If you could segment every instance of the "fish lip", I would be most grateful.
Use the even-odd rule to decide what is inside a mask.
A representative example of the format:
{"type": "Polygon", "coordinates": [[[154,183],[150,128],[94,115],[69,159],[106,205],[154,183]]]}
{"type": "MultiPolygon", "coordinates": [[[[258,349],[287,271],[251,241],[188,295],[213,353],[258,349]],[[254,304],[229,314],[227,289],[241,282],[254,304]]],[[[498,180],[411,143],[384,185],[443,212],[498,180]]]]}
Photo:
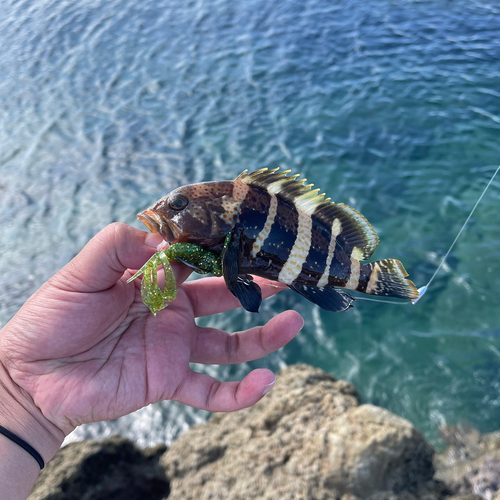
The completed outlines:
{"type": "Polygon", "coordinates": [[[179,232],[177,228],[160,214],[152,209],[147,209],[137,215],[137,217],[151,232],[160,234],[164,240],[170,243],[177,239],[179,236],[179,232]]]}

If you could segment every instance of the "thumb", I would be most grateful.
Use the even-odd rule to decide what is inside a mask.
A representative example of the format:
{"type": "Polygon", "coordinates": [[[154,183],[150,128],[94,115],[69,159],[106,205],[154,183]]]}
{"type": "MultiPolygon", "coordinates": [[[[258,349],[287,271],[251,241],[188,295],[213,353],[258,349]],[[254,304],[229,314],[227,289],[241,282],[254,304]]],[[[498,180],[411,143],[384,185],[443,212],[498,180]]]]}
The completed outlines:
{"type": "Polygon", "coordinates": [[[156,251],[156,247],[162,240],[161,236],[155,233],[147,233],[123,223],[114,223],[107,226],[91,239],[81,252],[58,273],[53,278],[58,285],[73,291],[84,292],[95,292],[105,290],[115,285],[127,269],[139,269],[156,251]]]}

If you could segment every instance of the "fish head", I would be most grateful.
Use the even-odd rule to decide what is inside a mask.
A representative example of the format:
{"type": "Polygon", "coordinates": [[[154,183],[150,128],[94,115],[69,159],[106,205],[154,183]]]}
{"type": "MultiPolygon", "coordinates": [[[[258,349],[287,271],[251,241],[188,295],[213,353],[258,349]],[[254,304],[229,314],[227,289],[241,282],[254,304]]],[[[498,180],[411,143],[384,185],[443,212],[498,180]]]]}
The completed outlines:
{"type": "Polygon", "coordinates": [[[169,243],[187,242],[207,246],[215,245],[221,242],[234,226],[246,190],[242,182],[236,185],[235,181],[224,181],[222,182],[210,182],[194,184],[177,188],[159,200],[149,208],[138,214],[137,218],[143,222],[152,232],[158,233],[169,243]]]}

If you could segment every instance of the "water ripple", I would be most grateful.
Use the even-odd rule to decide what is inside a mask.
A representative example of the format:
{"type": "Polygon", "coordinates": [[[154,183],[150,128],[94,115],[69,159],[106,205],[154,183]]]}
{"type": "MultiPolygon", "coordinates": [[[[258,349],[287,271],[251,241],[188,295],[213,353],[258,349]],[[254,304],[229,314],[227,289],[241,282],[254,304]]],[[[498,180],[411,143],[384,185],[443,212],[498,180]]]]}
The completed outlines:
{"type": "MultiPolygon", "coordinates": [[[[68,261],[102,227],[115,219],[135,224],[135,214],[174,187],[193,181],[234,178],[242,169],[283,166],[302,173],[335,200],[353,204],[373,223],[382,240],[375,256],[401,258],[417,284],[426,283],[499,161],[498,129],[500,124],[500,11],[496,3],[460,1],[387,2],[347,0],[307,0],[302,2],[203,0],[187,2],[160,0],[92,0],[76,3],[54,0],[4,1],[0,29],[0,325],[5,323],[41,283],[68,261]]],[[[286,308],[294,308],[306,317],[306,327],[296,340],[276,355],[241,367],[204,368],[220,378],[236,379],[256,365],[280,369],[286,363],[305,361],[352,380],[365,398],[411,419],[433,439],[440,424],[467,420],[487,431],[497,427],[500,336],[500,298],[497,275],[500,252],[500,183],[496,181],[426,298],[415,309],[358,302],[355,310],[339,316],[312,309],[290,291],[265,303],[261,317],[237,311],[208,320],[210,325],[235,330],[257,324],[286,308]]],[[[73,439],[119,431],[136,437],[143,444],[169,440],[206,415],[169,403],[148,408],[117,422],[83,427],[73,439]]]]}

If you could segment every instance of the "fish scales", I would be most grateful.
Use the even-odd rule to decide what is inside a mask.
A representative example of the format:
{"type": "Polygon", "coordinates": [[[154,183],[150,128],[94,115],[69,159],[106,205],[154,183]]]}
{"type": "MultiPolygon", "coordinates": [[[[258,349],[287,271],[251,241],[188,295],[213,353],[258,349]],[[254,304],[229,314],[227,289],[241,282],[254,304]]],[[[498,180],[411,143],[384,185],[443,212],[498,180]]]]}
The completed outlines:
{"type": "Polygon", "coordinates": [[[242,244],[242,256],[241,269],[242,273],[248,273],[250,268],[263,266],[262,272],[268,279],[277,280],[279,275],[289,258],[297,237],[298,219],[298,213],[295,207],[291,207],[282,199],[265,191],[258,194],[260,198],[264,196],[269,197],[268,207],[271,207],[271,196],[275,198],[275,215],[271,214],[272,224],[264,225],[259,233],[255,235],[255,239],[251,238],[252,234],[251,228],[254,227],[254,206],[249,198],[257,189],[250,187],[247,198],[242,204],[238,222],[245,228],[242,244]],[[250,229],[247,234],[247,228],[250,229]]]}
{"type": "Polygon", "coordinates": [[[411,299],[418,297],[418,293],[399,260],[389,259],[368,263],[360,262],[370,258],[379,241],[374,229],[361,214],[347,205],[333,203],[294,175],[287,177],[288,172],[264,169],[248,174],[244,171],[235,181],[201,183],[178,188],[138,216],[152,230],[158,232],[169,242],[191,242],[204,246],[220,255],[224,277],[229,288],[248,310],[257,310],[260,303],[260,291],[250,276],[255,275],[281,282],[313,302],[328,310],[339,311],[349,308],[354,298],[337,287],[369,294],[411,299]]]}
{"type": "MultiPolygon", "coordinates": [[[[299,223],[298,211],[294,204],[268,192],[264,189],[250,186],[246,200],[242,202],[239,219],[245,230],[241,267],[242,273],[250,273],[255,268],[262,268],[261,275],[268,279],[277,280],[282,270],[289,260],[297,242],[299,223]],[[278,197],[277,212],[273,219],[270,231],[264,230],[264,224],[260,224],[258,232],[254,223],[258,207],[264,206],[269,210],[271,197],[278,197]],[[260,238],[259,251],[255,254],[248,250],[253,249],[260,238]],[[267,202],[262,202],[262,198],[268,198],[267,202]]],[[[331,239],[331,231],[308,214],[304,216],[311,219],[311,231],[301,236],[308,241],[308,252],[301,266],[300,272],[295,281],[311,286],[316,286],[324,273],[327,264],[329,243],[331,239]]],[[[345,285],[349,278],[350,260],[338,242],[335,242],[337,259],[333,267],[339,274],[331,276],[327,284],[341,286],[345,285]]]]}
{"type": "MultiPolygon", "coordinates": [[[[280,278],[283,268],[290,264],[290,259],[297,259],[292,250],[298,245],[299,223],[298,210],[292,202],[279,198],[277,215],[269,233],[264,230],[264,224],[259,225],[260,231],[256,232],[255,215],[258,210],[255,201],[267,197],[276,196],[261,188],[250,187],[246,199],[242,203],[239,220],[245,228],[245,242],[242,253],[241,272],[250,274],[257,268],[262,270],[260,275],[265,278],[282,282],[317,287],[328,266],[326,280],[319,286],[332,286],[345,287],[351,277],[352,261],[337,239],[341,233],[337,223],[337,232],[333,233],[331,227],[326,227],[322,220],[313,215],[303,215],[311,220],[310,229],[303,229],[308,232],[302,235],[302,239],[306,241],[308,249],[305,257],[300,264],[300,271],[290,283],[280,278]],[[264,241],[256,255],[249,251],[264,231],[266,232],[264,241]],[[332,234],[336,235],[332,246],[332,234]]],[[[355,289],[365,293],[371,272],[371,266],[365,263],[361,268],[355,289]]],[[[259,200],[259,206],[269,208],[271,202],[263,203],[259,200]]]]}

